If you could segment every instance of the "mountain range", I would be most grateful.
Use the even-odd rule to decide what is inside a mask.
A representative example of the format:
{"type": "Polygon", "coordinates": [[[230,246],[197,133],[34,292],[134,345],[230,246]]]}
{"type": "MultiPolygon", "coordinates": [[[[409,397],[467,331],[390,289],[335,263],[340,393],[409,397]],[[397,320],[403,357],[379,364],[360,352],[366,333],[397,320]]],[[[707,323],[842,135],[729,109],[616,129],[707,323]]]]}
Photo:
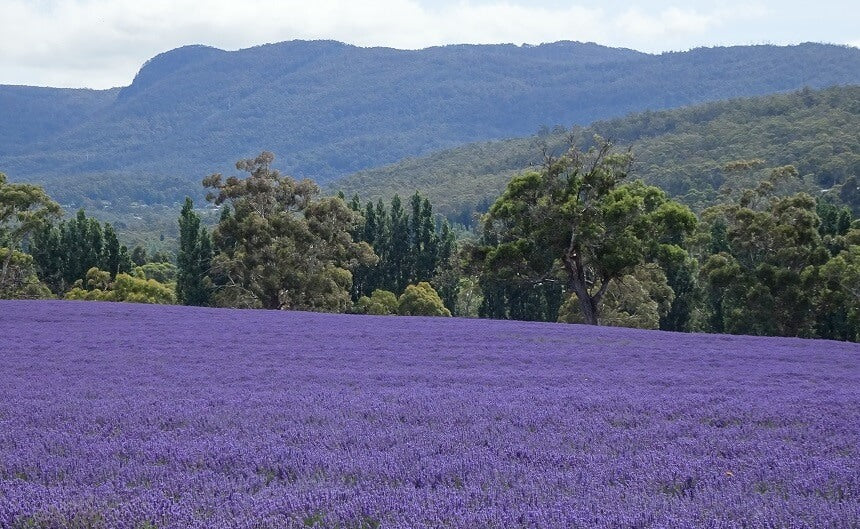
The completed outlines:
{"type": "Polygon", "coordinates": [[[331,41],[293,41],[233,51],[197,46],[179,48],[154,57],[142,67],[130,86],[101,91],[0,85],[0,170],[14,180],[40,183],[62,203],[79,205],[108,200],[118,207],[129,203],[172,204],[186,195],[201,198],[200,179],[213,172],[231,173],[235,161],[269,149],[279,156],[275,164],[286,173],[327,183],[356,172],[466,143],[530,135],[544,126],[586,124],[638,111],[666,109],[717,100],[839,85],[860,84],[860,49],[822,44],[706,48],[654,55],[575,42],[560,42],[535,46],[495,45],[456,45],[408,51],[385,48],[362,48],[331,41]]]}

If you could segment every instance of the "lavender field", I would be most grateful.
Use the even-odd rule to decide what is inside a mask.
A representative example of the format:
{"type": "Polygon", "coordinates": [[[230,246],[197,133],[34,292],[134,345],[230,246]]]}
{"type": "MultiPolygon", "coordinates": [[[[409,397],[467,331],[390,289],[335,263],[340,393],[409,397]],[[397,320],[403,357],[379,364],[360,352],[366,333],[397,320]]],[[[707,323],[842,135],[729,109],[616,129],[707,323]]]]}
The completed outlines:
{"type": "Polygon", "coordinates": [[[637,330],[515,322],[336,315],[74,302],[0,302],[0,528],[255,528],[326,527],[346,529],[395,528],[742,528],[860,528],[860,345],[791,339],[672,334],[637,330]]]}

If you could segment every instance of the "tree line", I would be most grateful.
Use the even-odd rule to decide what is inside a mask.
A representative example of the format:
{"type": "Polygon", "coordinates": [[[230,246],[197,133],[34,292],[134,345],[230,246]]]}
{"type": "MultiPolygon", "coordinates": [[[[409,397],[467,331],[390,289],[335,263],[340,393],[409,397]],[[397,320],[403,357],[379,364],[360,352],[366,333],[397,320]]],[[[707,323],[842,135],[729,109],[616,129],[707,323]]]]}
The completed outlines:
{"type": "Polygon", "coordinates": [[[765,168],[760,160],[741,160],[724,166],[725,177],[735,183],[718,204],[705,209],[698,217],[683,205],[668,198],[664,191],[637,181],[627,182],[632,154],[612,152],[609,143],[598,141],[598,145],[584,152],[573,148],[559,158],[546,160],[542,169],[515,176],[484,218],[481,243],[477,246],[478,276],[484,297],[478,313],[483,317],[597,323],[681,331],[815,337],[857,341],[860,334],[860,223],[848,208],[793,190],[800,175],[793,166],[765,168]]]}
{"type": "Polygon", "coordinates": [[[547,154],[541,167],[513,177],[473,232],[458,232],[434,213],[429,199],[415,192],[404,205],[400,198],[363,204],[357,197],[323,196],[314,181],[292,179],[273,168],[274,155],[268,153],[236,163],[243,176],[210,175],[203,181],[209,202],[220,209],[220,219],[211,231],[202,225],[189,198],[179,216],[180,240],[175,260],[120,246],[112,226],[87,218],[83,211],[70,220],[57,222],[60,210],[38,187],[0,181],[2,263],[0,294],[6,297],[58,297],[233,307],[358,313],[479,317],[627,326],[678,331],[816,337],[858,341],[860,327],[860,224],[849,208],[796,191],[797,170],[792,166],[768,168],[759,160],[738,160],[722,168],[729,183],[721,202],[696,214],[660,189],[630,178],[634,155],[596,137],[593,147],[584,150],[573,144],[560,157],[547,154]]]}

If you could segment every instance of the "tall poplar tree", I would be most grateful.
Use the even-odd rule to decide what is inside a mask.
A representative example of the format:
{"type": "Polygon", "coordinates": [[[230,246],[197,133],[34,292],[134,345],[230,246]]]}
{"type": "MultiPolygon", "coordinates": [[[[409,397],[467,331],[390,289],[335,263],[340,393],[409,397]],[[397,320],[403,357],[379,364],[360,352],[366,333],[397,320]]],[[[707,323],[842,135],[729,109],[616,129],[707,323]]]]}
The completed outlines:
{"type": "Polygon", "coordinates": [[[113,226],[109,223],[105,223],[103,232],[104,238],[104,243],[102,252],[100,269],[109,273],[112,280],[120,273],[128,273],[130,270],[129,262],[130,258],[127,254],[127,248],[120,244],[113,226]]]}
{"type": "Polygon", "coordinates": [[[180,234],[179,249],[177,256],[177,271],[176,296],[180,303],[187,305],[204,306],[208,304],[211,290],[211,281],[207,278],[212,256],[212,249],[211,240],[208,232],[205,228],[200,226],[200,217],[193,210],[193,203],[191,199],[186,197],[179,219],[180,234]]]}
{"type": "Polygon", "coordinates": [[[389,217],[389,231],[390,235],[389,254],[387,264],[386,282],[395,293],[403,291],[411,279],[412,263],[409,222],[409,215],[404,210],[399,196],[395,195],[392,200],[389,217]]]}

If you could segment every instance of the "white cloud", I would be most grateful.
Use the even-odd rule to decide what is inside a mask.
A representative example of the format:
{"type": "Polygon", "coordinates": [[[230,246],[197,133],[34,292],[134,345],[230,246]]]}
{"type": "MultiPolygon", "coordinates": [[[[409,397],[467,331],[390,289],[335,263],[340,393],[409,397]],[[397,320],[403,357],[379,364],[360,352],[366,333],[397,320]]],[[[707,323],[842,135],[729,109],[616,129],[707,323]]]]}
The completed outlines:
{"type": "MultiPolygon", "coordinates": [[[[718,33],[726,33],[725,27],[745,22],[763,19],[770,14],[770,10],[759,4],[748,4],[741,6],[720,8],[708,11],[687,8],[669,7],[652,13],[646,12],[639,8],[633,7],[624,12],[618,17],[617,27],[633,41],[641,43],[639,49],[650,51],[685,48],[684,42],[690,42],[690,37],[700,36],[718,33]]],[[[717,43],[726,39],[712,39],[707,43],[717,43]]],[[[734,42],[739,45],[745,42],[734,42]]]]}
{"type": "Polygon", "coordinates": [[[681,33],[700,33],[705,31],[716,22],[716,17],[712,15],[704,15],[693,11],[670,8],[656,14],[647,14],[636,8],[632,8],[620,16],[618,20],[619,29],[636,38],[652,38],[681,33]]]}
{"type": "MultiPolygon", "coordinates": [[[[768,11],[760,7],[710,8],[713,4],[691,0],[683,9],[664,2],[658,7],[614,5],[611,0],[596,7],[546,0],[486,0],[480,1],[452,0],[442,3],[417,0],[370,0],[358,2],[327,0],[0,0],[0,83],[104,87],[128,84],[142,63],[158,53],[187,44],[206,44],[229,50],[266,43],[295,39],[333,39],[363,46],[387,46],[411,49],[451,43],[537,43],[564,40],[594,41],[606,45],[630,47],[646,51],[680,49],[726,42],[726,38],[715,38],[715,32],[727,30],[734,22],[760,18],[768,11]]],[[[757,34],[767,38],[759,26],[757,34]]]]}

